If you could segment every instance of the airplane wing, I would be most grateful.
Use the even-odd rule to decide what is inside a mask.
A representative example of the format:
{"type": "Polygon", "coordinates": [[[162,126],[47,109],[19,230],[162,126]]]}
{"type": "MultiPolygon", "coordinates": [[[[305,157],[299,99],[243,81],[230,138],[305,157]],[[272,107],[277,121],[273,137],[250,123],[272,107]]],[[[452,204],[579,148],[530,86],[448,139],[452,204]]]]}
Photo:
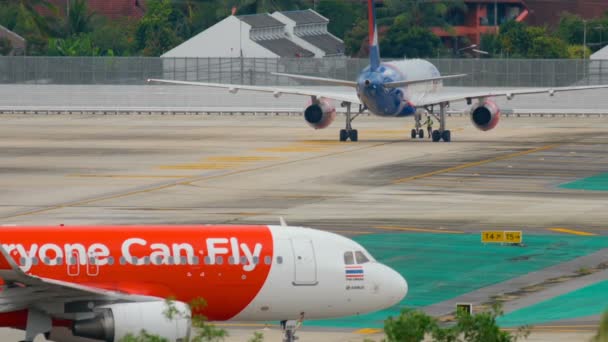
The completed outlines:
{"type": "Polygon", "coordinates": [[[474,99],[493,97],[506,97],[510,100],[517,95],[521,95],[540,94],[545,93],[551,96],[559,92],[564,92],[586,90],[608,88],[608,85],[598,85],[594,86],[579,86],[567,87],[545,88],[524,88],[508,90],[478,92],[453,94],[440,92],[436,93],[421,94],[419,98],[412,99],[412,102],[417,106],[423,106],[436,105],[442,103],[458,101],[466,101],[468,102],[474,99]]]}
{"type": "Polygon", "coordinates": [[[454,75],[449,75],[430,78],[418,79],[412,80],[408,80],[392,82],[385,83],[384,86],[387,88],[397,88],[401,87],[415,84],[435,81],[451,79],[458,78],[466,77],[468,75],[466,74],[456,74],[454,75]]]}
{"type": "Polygon", "coordinates": [[[280,73],[276,73],[272,72],[271,75],[282,76],[295,79],[313,81],[317,83],[321,83],[330,85],[339,86],[357,87],[357,82],[345,80],[325,78],[303,75],[294,74],[280,73]]]}
{"type": "Polygon", "coordinates": [[[0,244],[0,277],[4,280],[5,285],[0,293],[0,313],[9,312],[23,309],[44,303],[66,303],[78,301],[89,301],[94,300],[108,302],[140,302],[163,301],[164,299],[156,297],[137,295],[109,290],[57,280],[25,274],[0,244]]]}
{"type": "Polygon", "coordinates": [[[362,104],[361,102],[354,92],[350,94],[342,92],[324,90],[324,89],[281,87],[259,86],[245,85],[225,84],[200,82],[154,79],[148,79],[147,82],[161,83],[166,84],[188,85],[227,89],[230,92],[235,93],[240,90],[269,93],[277,97],[281,96],[283,94],[309,96],[313,96],[318,98],[322,97],[343,102],[347,102],[355,104],[362,104]]]}

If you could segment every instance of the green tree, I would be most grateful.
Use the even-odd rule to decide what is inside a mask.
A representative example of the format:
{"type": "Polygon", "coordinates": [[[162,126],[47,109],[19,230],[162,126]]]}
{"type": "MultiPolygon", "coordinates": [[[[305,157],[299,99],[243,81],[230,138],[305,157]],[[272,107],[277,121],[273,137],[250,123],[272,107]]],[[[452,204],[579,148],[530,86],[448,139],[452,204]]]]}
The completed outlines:
{"type": "Polygon", "coordinates": [[[384,324],[384,330],[388,342],[417,342],[422,341],[427,333],[431,333],[437,326],[436,320],[421,311],[409,309],[406,308],[402,310],[401,314],[397,318],[389,317],[384,324]]]}
{"type": "Polygon", "coordinates": [[[365,57],[368,53],[367,49],[363,49],[364,42],[366,42],[366,37],[368,37],[368,21],[365,19],[360,19],[356,24],[351,30],[347,32],[344,38],[345,50],[346,55],[354,57],[365,57]]]}
{"type": "Polygon", "coordinates": [[[321,0],[317,6],[317,12],[330,20],[328,26],[329,32],[342,39],[345,37],[346,32],[352,29],[354,24],[362,15],[361,6],[357,6],[351,2],[347,2],[339,0],[321,0]]]}
{"type": "Polygon", "coordinates": [[[560,17],[559,24],[557,28],[557,33],[559,37],[569,44],[583,45],[584,35],[584,25],[583,21],[581,17],[572,13],[564,12],[560,17]]]}
{"type": "Polygon", "coordinates": [[[10,40],[6,38],[0,37],[0,56],[5,56],[10,54],[13,49],[12,44],[10,40]]]}
{"type": "Polygon", "coordinates": [[[180,41],[170,22],[170,18],[172,14],[172,8],[170,0],[151,0],[147,2],[147,9],[146,13],[139,23],[137,28],[136,35],[137,48],[142,51],[144,56],[158,56],[177,45],[180,41]]]}
{"type": "Polygon", "coordinates": [[[380,41],[381,55],[390,58],[419,58],[436,56],[441,46],[441,40],[428,29],[410,24],[408,17],[404,14],[397,17],[385,36],[380,41]]]}
{"type": "Polygon", "coordinates": [[[558,38],[554,37],[541,36],[533,39],[531,48],[527,55],[528,58],[569,58],[568,48],[567,44],[558,38]]]}
{"type": "Polygon", "coordinates": [[[0,16],[1,24],[9,29],[14,31],[24,37],[28,41],[27,49],[27,53],[33,55],[39,55],[46,53],[47,38],[56,34],[57,19],[53,15],[57,15],[57,9],[49,0],[0,0],[0,16]],[[50,16],[42,15],[43,11],[50,13],[50,16]]]}
{"type": "Polygon", "coordinates": [[[591,51],[588,47],[584,48],[583,47],[582,45],[571,45],[569,46],[568,47],[568,58],[573,59],[579,59],[584,58],[584,56],[590,57],[589,56],[591,55],[591,51]]]}
{"type": "Polygon", "coordinates": [[[55,56],[99,56],[101,52],[99,48],[95,47],[89,34],[81,34],[79,35],[75,35],[65,39],[57,38],[53,38],[49,39],[48,50],[48,55],[55,56]]]}
{"type": "Polygon", "coordinates": [[[93,13],[89,13],[87,2],[86,0],[70,0],[70,9],[66,19],[66,31],[68,35],[73,35],[77,34],[90,32],[92,28],[92,19],[95,14],[93,13]]]}

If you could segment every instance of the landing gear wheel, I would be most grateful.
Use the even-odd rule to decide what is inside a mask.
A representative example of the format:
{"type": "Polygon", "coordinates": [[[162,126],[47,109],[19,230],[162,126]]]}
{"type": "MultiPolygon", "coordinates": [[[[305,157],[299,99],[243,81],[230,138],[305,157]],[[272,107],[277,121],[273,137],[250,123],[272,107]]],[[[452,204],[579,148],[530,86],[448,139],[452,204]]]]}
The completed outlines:
{"type": "Polygon", "coordinates": [[[340,141],[342,141],[342,142],[347,140],[349,136],[348,132],[344,129],[341,129],[340,132],[340,141]]]}
{"type": "Polygon", "coordinates": [[[444,142],[450,142],[451,140],[451,134],[450,130],[444,130],[441,135],[441,139],[442,138],[444,142]]]}
{"type": "Polygon", "coordinates": [[[418,137],[421,139],[425,138],[424,137],[424,131],[425,130],[421,129],[418,131],[418,137]]]}
{"type": "Polygon", "coordinates": [[[358,131],[355,129],[351,130],[350,129],[349,136],[351,141],[354,142],[358,141],[358,131]]]}
{"type": "Polygon", "coordinates": [[[414,139],[416,138],[417,134],[417,133],[416,129],[412,129],[411,132],[411,138],[414,139]]]}
{"type": "Polygon", "coordinates": [[[437,131],[439,130],[434,130],[432,133],[432,141],[435,142],[439,142],[441,139],[441,132],[437,131]]]}

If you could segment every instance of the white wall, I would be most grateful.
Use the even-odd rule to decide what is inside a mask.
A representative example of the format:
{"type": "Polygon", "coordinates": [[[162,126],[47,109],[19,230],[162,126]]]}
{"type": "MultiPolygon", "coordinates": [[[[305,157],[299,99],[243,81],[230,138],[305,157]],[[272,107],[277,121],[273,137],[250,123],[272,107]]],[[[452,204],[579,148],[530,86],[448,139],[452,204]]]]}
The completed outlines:
{"type": "Polygon", "coordinates": [[[279,57],[277,55],[254,42],[250,40],[249,33],[251,27],[234,16],[230,16],[162,55],[162,57],[240,57],[240,47],[242,45],[243,57],[269,58],[279,57]]]}
{"type": "Polygon", "coordinates": [[[314,53],[315,57],[325,57],[325,52],[319,48],[315,46],[295,35],[294,30],[295,24],[297,23],[288,17],[277,11],[270,15],[272,16],[286,25],[285,29],[287,33],[290,40],[308,50],[314,53]]]}

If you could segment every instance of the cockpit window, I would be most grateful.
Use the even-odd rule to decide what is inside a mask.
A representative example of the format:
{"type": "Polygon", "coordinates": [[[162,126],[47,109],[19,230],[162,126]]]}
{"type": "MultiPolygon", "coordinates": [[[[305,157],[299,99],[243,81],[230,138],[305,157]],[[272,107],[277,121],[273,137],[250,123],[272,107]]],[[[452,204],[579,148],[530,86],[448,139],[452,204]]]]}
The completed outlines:
{"type": "Polygon", "coordinates": [[[361,251],[357,251],[355,252],[356,260],[357,264],[363,264],[369,262],[369,260],[366,255],[362,252],[361,251]]]}
{"type": "Polygon", "coordinates": [[[353,252],[352,252],[349,251],[344,253],[344,263],[347,265],[351,265],[355,264],[355,262],[353,252]]]}

